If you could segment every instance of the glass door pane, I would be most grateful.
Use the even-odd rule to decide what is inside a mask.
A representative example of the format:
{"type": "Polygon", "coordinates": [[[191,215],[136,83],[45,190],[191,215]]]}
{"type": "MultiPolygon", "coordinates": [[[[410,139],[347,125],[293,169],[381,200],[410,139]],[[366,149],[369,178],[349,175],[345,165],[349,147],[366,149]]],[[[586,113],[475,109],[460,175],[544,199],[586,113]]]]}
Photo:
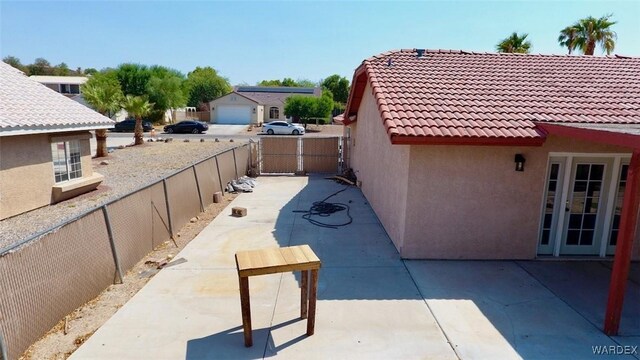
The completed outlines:
{"type": "Polygon", "coordinates": [[[606,202],[604,199],[606,192],[607,170],[611,168],[609,160],[587,162],[577,158],[573,168],[571,181],[565,209],[565,226],[564,237],[561,248],[561,254],[568,255],[598,255],[600,251],[600,239],[602,220],[600,215],[604,210],[606,202]]]}
{"type": "Polygon", "coordinates": [[[557,219],[561,201],[562,183],[562,176],[564,169],[564,162],[556,159],[551,159],[548,170],[547,184],[545,193],[538,248],[538,255],[551,255],[553,252],[556,236],[557,219]]]}
{"type": "Polygon", "coordinates": [[[627,176],[629,165],[624,163],[621,167],[620,173],[618,178],[617,187],[614,203],[612,218],[612,223],[611,228],[609,233],[609,237],[607,249],[607,254],[611,255],[615,252],[615,248],[617,241],[618,232],[619,228],[625,189],[626,189],[626,184],[627,176]]]}

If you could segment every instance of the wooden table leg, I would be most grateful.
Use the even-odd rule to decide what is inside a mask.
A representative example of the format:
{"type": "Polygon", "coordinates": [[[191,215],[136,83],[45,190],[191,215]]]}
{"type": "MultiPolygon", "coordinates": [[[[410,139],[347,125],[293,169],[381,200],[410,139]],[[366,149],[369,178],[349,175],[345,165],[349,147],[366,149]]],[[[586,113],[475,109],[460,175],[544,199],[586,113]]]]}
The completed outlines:
{"type": "Polygon", "coordinates": [[[252,333],[251,316],[250,303],[249,286],[248,277],[239,277],[240,285],[240,290],[241,306],[243,326],[245,347],[252,347],[252,333]]]}
{"type": "Polygon", "coordinates": [[[309,271],[305,270],[301,271],[301,319],[305,319],[307,318],[308,310],[308,287],[309,289],[308,282],[308,277],[309,271]]]}
{"type": "Polygon", "coordinates": [[[309,304],[307,324],[307,335],[310,336],[314,334],[315,319],[316,307],[317,294],[318,278],[318,269],[312,269],[311,272],[311,280],[309,298],[309,304]]]}

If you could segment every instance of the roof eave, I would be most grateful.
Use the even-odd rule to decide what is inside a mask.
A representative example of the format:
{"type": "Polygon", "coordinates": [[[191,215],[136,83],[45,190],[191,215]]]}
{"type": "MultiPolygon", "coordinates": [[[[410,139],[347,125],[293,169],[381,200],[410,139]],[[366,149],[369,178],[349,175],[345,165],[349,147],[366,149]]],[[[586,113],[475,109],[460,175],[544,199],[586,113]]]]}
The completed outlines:
{"type": "Polygon", "coordinates": [[[481,146],[542,146],[545,140],[544,136],[528,138],[507,137],[503,138],[475,137],[454,137],[417,136],[410,136],[390,135],[391,143],[395,145],[458,145],[481,146]]]}
{"type": "Polygon", "coordinates": [[[553,124],[541,122],[535,122],[536,126],[548,134],[575,138],[588,141],[631,148],[634,149],[640,149],[640,136],[632,134],[620,133],[621,132],[608,131],[605,129],[592,129],[573,127],[569,124],[553,124]]]}
{"type": "Polygon", "coordinates": [[[358,117],[354,117],[352,121],[350,117],[357,114],[360,102],[363,97],[364,90],[368,81],[364,61],[355,71],[351,84],[351,88],[349,92],[349,96],[347,102],[344,113],[345,117],[343,125],[348,125],[356,121],[358,117]]]}
{"type": "Polygon", "coordinates": [[[87,131],[103,129],[108,129],[113,128],[114,124],[98,124],[94,125],[81,125],[83,126],[75,125],[47,126],[48,127],[22,127],[0,128],[0,137],[24,135],[32,135],[52,133],[76,131],[87,131]]]}

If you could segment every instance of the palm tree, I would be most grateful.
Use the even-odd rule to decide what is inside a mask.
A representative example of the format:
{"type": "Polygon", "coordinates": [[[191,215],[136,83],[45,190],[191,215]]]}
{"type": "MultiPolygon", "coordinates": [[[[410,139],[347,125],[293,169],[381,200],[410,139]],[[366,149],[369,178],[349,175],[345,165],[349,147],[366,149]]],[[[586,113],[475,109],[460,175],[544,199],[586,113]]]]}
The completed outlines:
{"type": "Polygon", "coordinates": [[[559,44],[564,47],[568,48],[569,56],[576,47],[576,42],[579,29],[574,26],[569,26],[560,31],[558,39],[559,44]]]}
{"type": "Polygon", "coordinates": [[[575,41],[575,47],[580,49],[586,55],[594,55],[594,52],[597,45],[600,45],[608,55],[614,50],[617,37],[616,33],[609,28],[617,22],[610,20],[612,13],[601,17],[597,19],[591,16],[584,19],[581,19],[572,26],[577,30],[577,33],[575,41]]]}
{"type": "MultiPolygon", "coordinates": [[[[99,82],[89,81],[82,86],[82,93],[84,100],[97,111],[106,116],[109,117],[114,113],[121,109],[121,103],[123,96],[118,83],[112,84],[105,82],[99,82]]],[[[96,140],[97,144],[96,157],[102,157],[107,156],[107,129],[98,129],[96,132],[96,140]]]]}
{"type": "Polygon", "coordinates": [[[528,34],[523,34],[519,36],[517,32],[513,32],[510,36],[504,39],[496,45],[496,51],[503,53],[529,53],[532,46],[530,42],[526,40],[528,34]]]}
{"type": "Polygon", "coordinates": [[[136,121],[135,126],[134,132],[134,136],[135,140],[134,145],[141,145],[144,143],[143,138],[143,134],[142,117],[145,116],[151,112],[153,104],[149,103],[146,96],[139,96],[127,95],[122,103],[122,107],[127,111],[129,115],[134,116],[136,121]]]}

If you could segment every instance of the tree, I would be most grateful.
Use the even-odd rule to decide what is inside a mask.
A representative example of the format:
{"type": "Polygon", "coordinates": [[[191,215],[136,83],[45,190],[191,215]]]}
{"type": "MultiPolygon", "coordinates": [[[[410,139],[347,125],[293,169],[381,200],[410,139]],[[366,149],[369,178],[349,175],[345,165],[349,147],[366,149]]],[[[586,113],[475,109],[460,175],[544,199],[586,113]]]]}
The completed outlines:
{"type": "Polygon", "coordinates": [[[152,110],[153,104],[149,103],[146,96],[135,96],[128,94],[124,99],[122,103],[122,107],[127,111],[129,115],[133,116],[135,119],[134,139],[135,139],[134,145],[141,145],[144,143],[143,136],[142,117],[146,116],[152,110]]]}
{"type": "Polygon", "coordinates": [[[125,63],[120,65],[117,69],[117,77],[123,93],[127,95],[141,96],[146,94],[148,83],[151,77],[151,72],[145,65],[129,63],[125,63]]]}
{"type": "Polygon", "coordinates": [[[316,83],[310,80],[306,79],[301,79],[295,80],[291,78],[285,78],[282,80],[277,79],[273,80],[263,80],[257,83],[257,86],[276,87],[316,87],[317,85],[316,83]]]}
{"type": "Polygon", "coordinates": [[[63,62],[58,65],[54,67],[53,67],[52,71],[53,75],[60,76],[67,76],[70,74],[70,70],[67,64],[63,62]]]}
{"type": "Polygon", "coordinates": [[[17,57],[11,56],[7,56],[3,58],[3,62],[4,62],[9,65],[24,72],[26,68],[25,67],[17,57]]]}
{"type": "Polygon", "coordinates": [[[257,82],[257,86],[276,87],[282,86],[282,82],[280,80],[276,79],[274,80],[263,80],[258,83],[257,82]]]}
{"type": "Polygon", "coordinates": [[[198,67],[187,75],[187,79],[184,86],[188,95],[188,106],[202,108],[212,100],[230,92],[232,88],[227,78],[220,76],[214,68],[208,67],[202,68],[198,67]]]}
{"type": "Polygon", "coordinates": [[[147,92],[149,99],[154,105],[154,110],[152,116],[153,120],[158,120],[158,118],[163,118],[167,110],[174,109],[185,106],[187,99],[183,89],[184,75],[176,70],[160,66],[152,66],[150,69],[152,75],[148,83],[147,92]]]}
{"type": "Polygon", "coordinates": [[[94,74],[98,73],[98,70],[94,68],[86,68],[84,71],[84,73],[85,75],[90,76],[94,74]]]}
{"type": "Polygon", "coordinates": [[[36,58],[33,64],[27,65],[27,69],[28,75],[51,75],[51,66],[49,62],[45,59],[43,58],[36,58]]]}
{"type": "Polygon", "coordinates": [[[321,84],[323,88],[330,91],[333,95],[333,100],[338,103],[342,104],[346,104],[348,97],[350,84],[348,79],[337,74],[335,74],[330,76],[323,80],[321,84]]]}
{"type": "MultiPolygon", "coordinates": [[[[82,95],[86,102],[90,105],[97,111],[106,116],[110,117],[120,109],[123,95],[114,72],[110,73],[97,73],[89,79],[81,88],[82,95]]],[[[106,129],[96,130],[96,140],[97,144],[96,157],[102,157],[107,156],[107,133],[106,129]]]]}
{"type": "Polygon", "coordinates": [[[510,36],[504,39],[496,45],[496,51],[503,53],[529,53],[532,46],[530,42],[526,40],[528,34],[523,34],[519,36],[517,32],[513,32],[510,36]]]}
{"type": "Polygon", "coordinates": [[[559,44],[564,47],[567,47],[569,56],[574,49],[575,51],[578,29],[573,26],[569,26],[560,31],[558,39],[559,44]]]}
{"type": "Polygon", "coordinates": [[[285,104],[285,115],[297,119],[306,125],[311,120],[315,119],[317,124],[319,122],[326,123],[334,105],[333,96],[330,91],[324,91],[321,98],[301,95],[293,95],[286,99],[285,104]]]}
{"type": "Polygon", "coordinates": [[[595,49],[598,44],[609,56],[615,47],[615,41],[618,35],[610,29],[616,22],[610,20],[612,13],[601,17],[597,19],[591,16],[579,20],[574,24],[562,30],[558,39],[560,45],[568,47],[570,53],[577,48],[581,50],[586,55],[594,55],[595,49]],[[569,35],[574,35],[571,42],[569,35]]]}

